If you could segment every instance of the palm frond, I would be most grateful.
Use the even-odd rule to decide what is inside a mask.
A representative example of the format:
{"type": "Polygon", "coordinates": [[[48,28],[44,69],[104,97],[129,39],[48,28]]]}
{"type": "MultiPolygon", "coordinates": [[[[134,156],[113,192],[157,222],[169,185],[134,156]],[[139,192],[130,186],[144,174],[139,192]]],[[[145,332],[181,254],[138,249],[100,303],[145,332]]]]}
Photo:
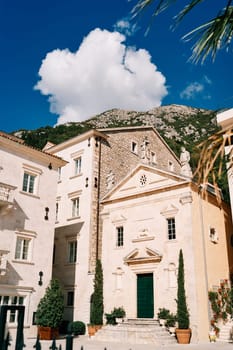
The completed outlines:
{"type": "MultiPolygon", "coordinates": [[[[209,54],[214,62],[218,50],[224,48],[228,49],[233,37],[233,6],[231,6],[233,0],[225,0],[226,6],[222,8],[216,17],[201,25],[183,36],[182,40],[190,40],[198,38],[192,48],[192,53],[190,60],[196,63],[200,60],[203,63],[209,54]]],[[[152,17],[155,17],[172,5],[177,0],[138,0],[131,12],[133,18],[137,16],[154,4],[154,8],[152,13],[152,17]]],[[[200,3],[204,2],[204,0],[190,0],[190,2],[174,17],[175,21],[173,28],[174,29],[190,11],[200,3]]],[[[150,25],[149,25],[146,32],[148,32],[150,25]]]]}
{"type": "Polygon", "coordinates": [[[233,6],[228,6],[219,13],[217,17],[205,23],[183,36],[182,40],[190,40],[196,37],[200,38],[196,42],[193,47],[193,52],[190,60],[197,63],[201,58],[202,64],[207,56],[211,55],[214,61],[218,50],[224,48],[228,48],[231,42],[233,34],[233,6]]]}
{"type": "Polygon", "coordinates": [[[197,5],[204,1],[205,0],[193,0],[188,4],[174,17],[175,21],[175,25],[179,24],[186,15],[197,5]]]}
{"type": "Polygon", "coordinates": [[[226,160],[228,167],[228,169],[233,166],[233,160],[232,156],[233,150],[231,152],[228,156],[227,162],[225,156],[225,146],[230,145],[233,137],[233,128],[231,127],[226,130],[222,130],[212,135],[206,140],[199,145],[199,147],[201,150],[199,160],[196,171],[195,170],[194,177],[198,184],[207,183],[211,181],[216,185],[216,177],[221,178],[223,171],[223,166],[226,160]]]}
{"type": "Polygon", "coordinates": [[[176,0],[158,0],[160,1],[152,0],[139,0],[133,8],[131,12],[133,18],[139,15],[140,14],[151,5],[155,3],[155,7],[153,11],[152,16],[156,16],[167,9],[172,3],[176,2],[176,0]]]}

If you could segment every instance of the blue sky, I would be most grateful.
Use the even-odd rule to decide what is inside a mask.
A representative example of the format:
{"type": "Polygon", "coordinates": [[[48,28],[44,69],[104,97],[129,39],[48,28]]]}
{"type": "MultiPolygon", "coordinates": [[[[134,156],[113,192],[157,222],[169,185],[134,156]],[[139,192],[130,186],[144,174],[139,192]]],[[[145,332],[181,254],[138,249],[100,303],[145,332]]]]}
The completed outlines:
{"type": "MultiPolygon", "coordinates": [[[[151,20],[150,10],[135,21],[129,21],[130,11],[137,0],[94,0],[90,1],[70,0],[46,0],[34,1],[24,0],[20,1],[2,0],[0,6],[0,33],[1,53],[0,57],[1,75],[0,83],[1,103],[1,130],[8,132],[20,129],[34,129],[43,126],[72,121],[80,121],[111,108],[118,108],[140,110],[148,110],[159,105],[180,104],[214,110],[232,107],[233,101],[232,82],[233,78],[232,67],[232,46],[228,52],[220,51],[214,63],[209,58],[203,65],[190,63],[188,59],[191,54],[192,42],[182,42],[181,37],[197,25],[217,14],[220,2],[215,0],[211,2],[211,9],[207,7],[210,1],[205,2],[184,19],[175,31],[171,31],[172,18],[181,7],[175,5],[154,20],[149,33],[145,36],[146,29],[151,20]]],[[[185,0],[177,3],[186,4],[185,0]]]]}

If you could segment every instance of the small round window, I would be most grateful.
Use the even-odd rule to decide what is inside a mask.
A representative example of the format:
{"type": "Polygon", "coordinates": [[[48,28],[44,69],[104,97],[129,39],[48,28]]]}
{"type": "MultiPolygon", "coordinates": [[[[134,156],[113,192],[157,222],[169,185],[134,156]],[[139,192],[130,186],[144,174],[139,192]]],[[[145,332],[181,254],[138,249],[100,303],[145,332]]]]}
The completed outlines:
{"type": "Polygon", "coordinates": [[[145,186],[147,182],[147,178],[145,174],[141,175],[139,182],[140,180],[140,186],[145,186]]]}

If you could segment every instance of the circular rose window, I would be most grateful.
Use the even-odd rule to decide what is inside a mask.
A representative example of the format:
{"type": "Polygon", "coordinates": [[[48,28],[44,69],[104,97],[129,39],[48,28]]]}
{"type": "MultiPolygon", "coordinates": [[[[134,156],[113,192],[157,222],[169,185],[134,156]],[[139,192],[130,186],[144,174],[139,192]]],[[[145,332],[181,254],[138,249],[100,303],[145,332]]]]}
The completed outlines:
{"type": "Polygon", "coordinates": [[[140,180],[140,186],[145,186],[145,185],[147,182],[147,178],[145,174],[141,175],[139,182],[140,180]]]}

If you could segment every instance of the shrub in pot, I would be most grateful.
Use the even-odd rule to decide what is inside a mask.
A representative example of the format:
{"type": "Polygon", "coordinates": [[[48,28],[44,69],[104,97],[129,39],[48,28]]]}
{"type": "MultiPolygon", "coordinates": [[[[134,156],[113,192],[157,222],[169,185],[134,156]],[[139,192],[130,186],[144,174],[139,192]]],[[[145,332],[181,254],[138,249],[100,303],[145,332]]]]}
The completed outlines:
{"type": "Polygon", "coordinates": [[[176,330],[176,334],[178,342],[183,344],[191,342],[190,341],[191,334],[191,330],[189,327],[189,314],[187,306],[185,289],[184,272],[184,266],[183,253],[180,249],[179,256],[178,276],[177,281],[177,317],[178,327],[176,330]]]}
{"type": "Polygon", "coordinates": [[[174,327],[176,326],[177,316],[175,314],[171,313],[167,316],[169,317],[166,319],[166,324],[165,322],[166,327],[174,327]]]}
{"type": "Polygon", "coordinates": [[[164,308],[159,308],[159,312],[157,314],[159,321],[160,325],[163,326],[165,325],[166,320],[168,317],[170,313],[170,311],[168,309],[164,308]]]}
{"type": "Polygon", "coordinates": [[[41,299],[38,305],[36,313],[36,323],[38,326],[38,333],[40,340],[47,339],[49,340],[57,337],[59,333],[58,330],[63,318],[64,302],[64,298],[62,290],[59,281],[56,279],[52,279],[49,286],[46,288],[45,295],[41,299]]]}
{"type": "Polygon", "coordinates": [[[168,316],[167,320],[166,321],[165,325],[168,329],[171,334],[174,335],[175,335],[175,332],[177,317],[175,314],[171,313],[168,316]]]}
{"type": "Polygon", "coordinates": [[[84,335],[86,330],[86,328],[85,324],[81,321],[72,321],[74,322],[70,322],[68,326],[68,333],[76,335],[84,335]]]}
{"type": "Polygon", "coordinates": [[[106,320],[106,324],[112,325],[116,325],[117,324],[115,316],[114,317],[113,313],[105,313],[106,320]]]}
{"type": "Polygon", "coordinates": [[[110,312],[112,313],[107,313],[105,314],[106,318],[106,323],[108,324],[115,325],[120,322],[122,322],[122,320],[125,316],[126,315],[125,311],[123,307],[114,307],[114,309],[110,312]]]}
{"type": "Polygon", "coordinates": [[[114,307],[113,312],[112,312],[116,318],[124,318],[126,314],[125,311],[123,307],[114,307]]]}
{"type": "Polygon", "coordinates": [[[101,261],[98,259],[96,262],[95,274],[94,281],[94,291],[91,297],[90,318],[90,324],[88,324],[88,331],[89,335],[93,335],[93,329],[98,330],[103,324],[103,308],[104,310],[103,303],[103,274],[101,261]]]}

